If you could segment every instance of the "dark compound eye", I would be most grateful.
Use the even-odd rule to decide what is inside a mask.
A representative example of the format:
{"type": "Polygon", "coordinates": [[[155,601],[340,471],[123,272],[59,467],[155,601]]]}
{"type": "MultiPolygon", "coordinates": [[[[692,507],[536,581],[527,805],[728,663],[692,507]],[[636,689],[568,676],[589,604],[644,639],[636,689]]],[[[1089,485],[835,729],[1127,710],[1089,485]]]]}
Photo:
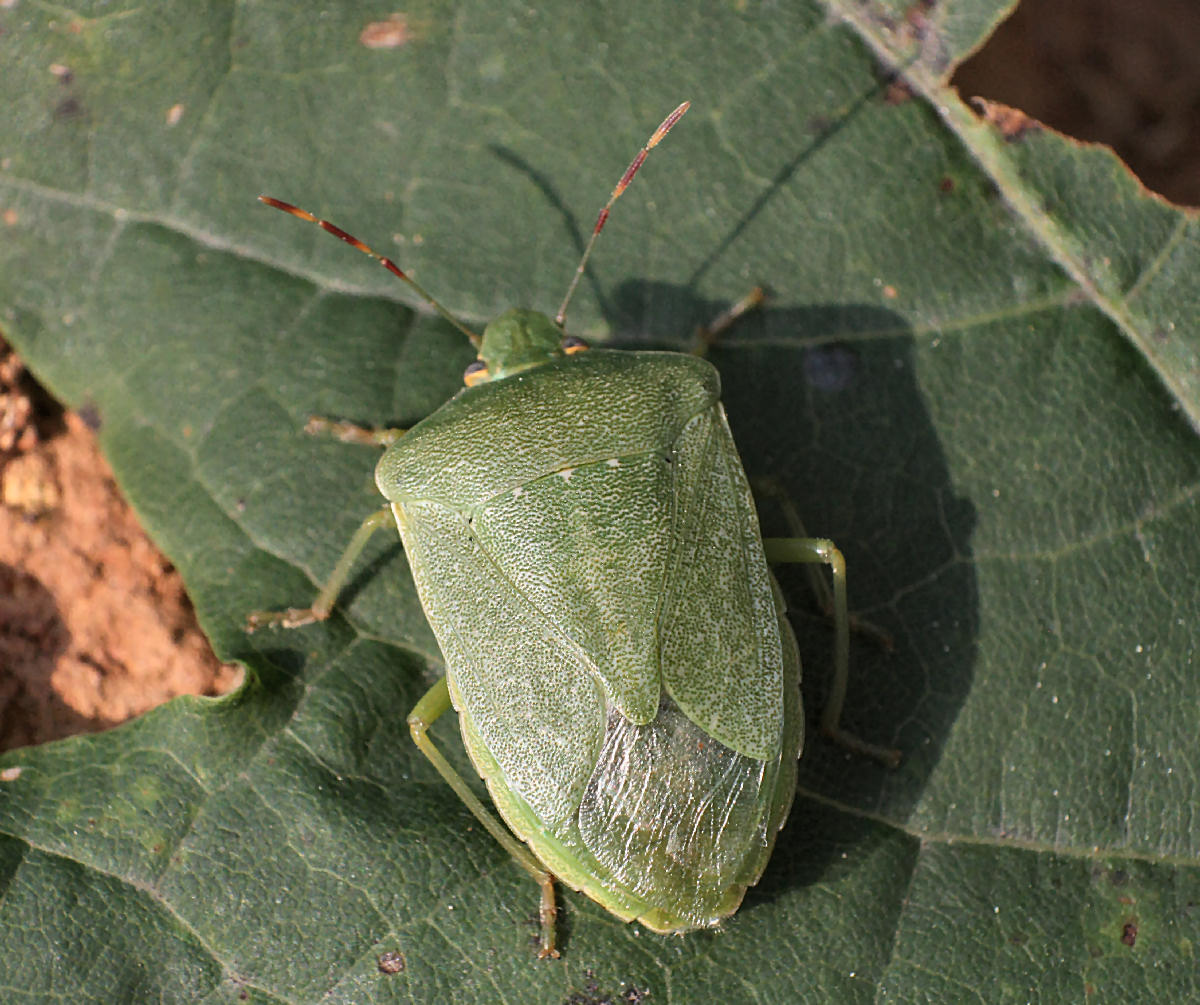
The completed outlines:
{"type": "Polygon", "coordinates": [[[468,386],[472,386],[480,382],[486,378],[488,370],[487,365],[483,360],[477,360],[468,365],[464,372],[463,377],[464,383],[468,386]]]}
{"type": "Polygon", "coordinates": [[[589,348],[588,344],[582,339],[576,336],[567,335],[562,338],[561,345],[562,351],[567,354],[571,354],[585,350],[589,348]]]}

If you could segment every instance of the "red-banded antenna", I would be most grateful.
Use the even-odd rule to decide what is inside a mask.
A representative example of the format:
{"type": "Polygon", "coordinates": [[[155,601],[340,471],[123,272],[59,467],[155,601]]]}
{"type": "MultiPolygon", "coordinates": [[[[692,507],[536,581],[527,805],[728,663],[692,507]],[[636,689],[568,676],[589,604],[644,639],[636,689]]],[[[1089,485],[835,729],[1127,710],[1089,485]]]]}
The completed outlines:
{"type": "Polygon", "coordinates": [[[612,206],[630,184],[651,150],[659,143],[686,112],[690,106],[690,102],[685,101],[676,108],[659,126],[625,171],[606,203],[600,212],[590,238],[561,305],[555,317],[555,323],[561,328],[564,323],[566,311],[584,271],[597,239],[607,221],[612,206]]]}
{"type": "Polygon", "coordinates": [[[319,226],[324,230],[372,258],[406,284],[418,294],[422,300],[432,307],[444,318],[466,335],[476,348],[480,345],[480,336],[468,329],[415,281],[386,257],[376,252],[362,241],[337,226],[298,207],[266,195],[259,195],[258,200],[267,205],[319,226]]]}

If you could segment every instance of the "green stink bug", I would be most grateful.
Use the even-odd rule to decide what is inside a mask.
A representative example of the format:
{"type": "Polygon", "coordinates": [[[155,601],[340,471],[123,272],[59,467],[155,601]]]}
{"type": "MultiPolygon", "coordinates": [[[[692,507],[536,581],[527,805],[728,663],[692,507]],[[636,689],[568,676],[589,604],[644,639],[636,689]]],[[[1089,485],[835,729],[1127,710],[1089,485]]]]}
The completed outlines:
{"type": "Polygon", "coordinates": [[[849,659],[844,564],[831,542],[800,537],[762,540],[751,491],[720,403],[718,371],[696,354],[593,349],[563,332],[565,312],[610,210],[654,147],[687,111],[686,102],[665,119],[627,169],[600,214],[557,316],[514,308],[488,324],[481,337],[468,330],[399,268],[338,227],[268,196],[261,201],[318,225],[380,262],[471,339],[479,354],[464,376],[467,387],[409,431],[372,431],[316,419],[309,426],[386,445],[375,479],[389,505],[364,520],[311,608],[251,614],[248,627],[302,625],[327,617],[356,557],[373,531],[394,521],[400,533],[422,604],[445,658],[445,673],[408,716],[415,743],[486,828],[541,885],[541,956],[554,956],[554,876],[616,914],[665,934],[712,926],[733,913],[763,871],[792,799],[803,732],[797,645],[768,562],[829,563],[834,573],[835,684],[821,727],[837,740],[891,764],[898,754],[847,737],[838,726],[849,659]],[[453,706],[465,745],[507,830],[431,743],[428,727],[453,706]]]}

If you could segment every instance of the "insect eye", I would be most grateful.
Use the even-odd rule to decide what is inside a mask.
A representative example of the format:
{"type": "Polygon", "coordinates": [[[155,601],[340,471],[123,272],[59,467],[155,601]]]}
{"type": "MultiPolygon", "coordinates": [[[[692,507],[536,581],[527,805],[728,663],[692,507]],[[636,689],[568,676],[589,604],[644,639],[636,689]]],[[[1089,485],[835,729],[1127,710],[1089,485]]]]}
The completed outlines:
{"type": "Polygon", "coordinates": [[[487,364],[481,360],[477,360],[468,365],[464,372],[463,379],[465,385],[469,387],[479,383],[486,379],[488,371],[487,364]]]}
{"type": "Polygon", "coordinates": [[[561,344],[562,351],[568,355],[583,351],[589,348],[588,344],[582,339],[576,336],[572,336],[568,335],[563,337],[561,344]]]}

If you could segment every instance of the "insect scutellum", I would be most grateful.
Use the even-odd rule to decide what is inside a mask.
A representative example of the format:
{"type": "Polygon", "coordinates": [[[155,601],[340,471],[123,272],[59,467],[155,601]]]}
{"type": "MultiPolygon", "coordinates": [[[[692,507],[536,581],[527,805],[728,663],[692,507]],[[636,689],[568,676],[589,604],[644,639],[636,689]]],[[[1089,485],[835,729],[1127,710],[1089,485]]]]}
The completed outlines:
{"type": "Polygon", "coordinates": [[[412,278],[388,258],[336,225],[292,204],[264,195],[257,197],[265,204],[314,224],[372,258],[406,284],[427,304],[465,335],[478,350],[478,358],[464,372],[464,382],[470,386],[502,378],[588,348],[583,340],[564,333],[566,310],[583,275],[596,242],[608,219],[612,206],[629,186],[648,155],[687,111],[691,103],[685,101],[666,117],[628,166],[599,213],[592,232],[560,306],[553,320],[543,313],[526,309],[512,309],[490,322],[481,336],[468,328],[412,278]]]}

